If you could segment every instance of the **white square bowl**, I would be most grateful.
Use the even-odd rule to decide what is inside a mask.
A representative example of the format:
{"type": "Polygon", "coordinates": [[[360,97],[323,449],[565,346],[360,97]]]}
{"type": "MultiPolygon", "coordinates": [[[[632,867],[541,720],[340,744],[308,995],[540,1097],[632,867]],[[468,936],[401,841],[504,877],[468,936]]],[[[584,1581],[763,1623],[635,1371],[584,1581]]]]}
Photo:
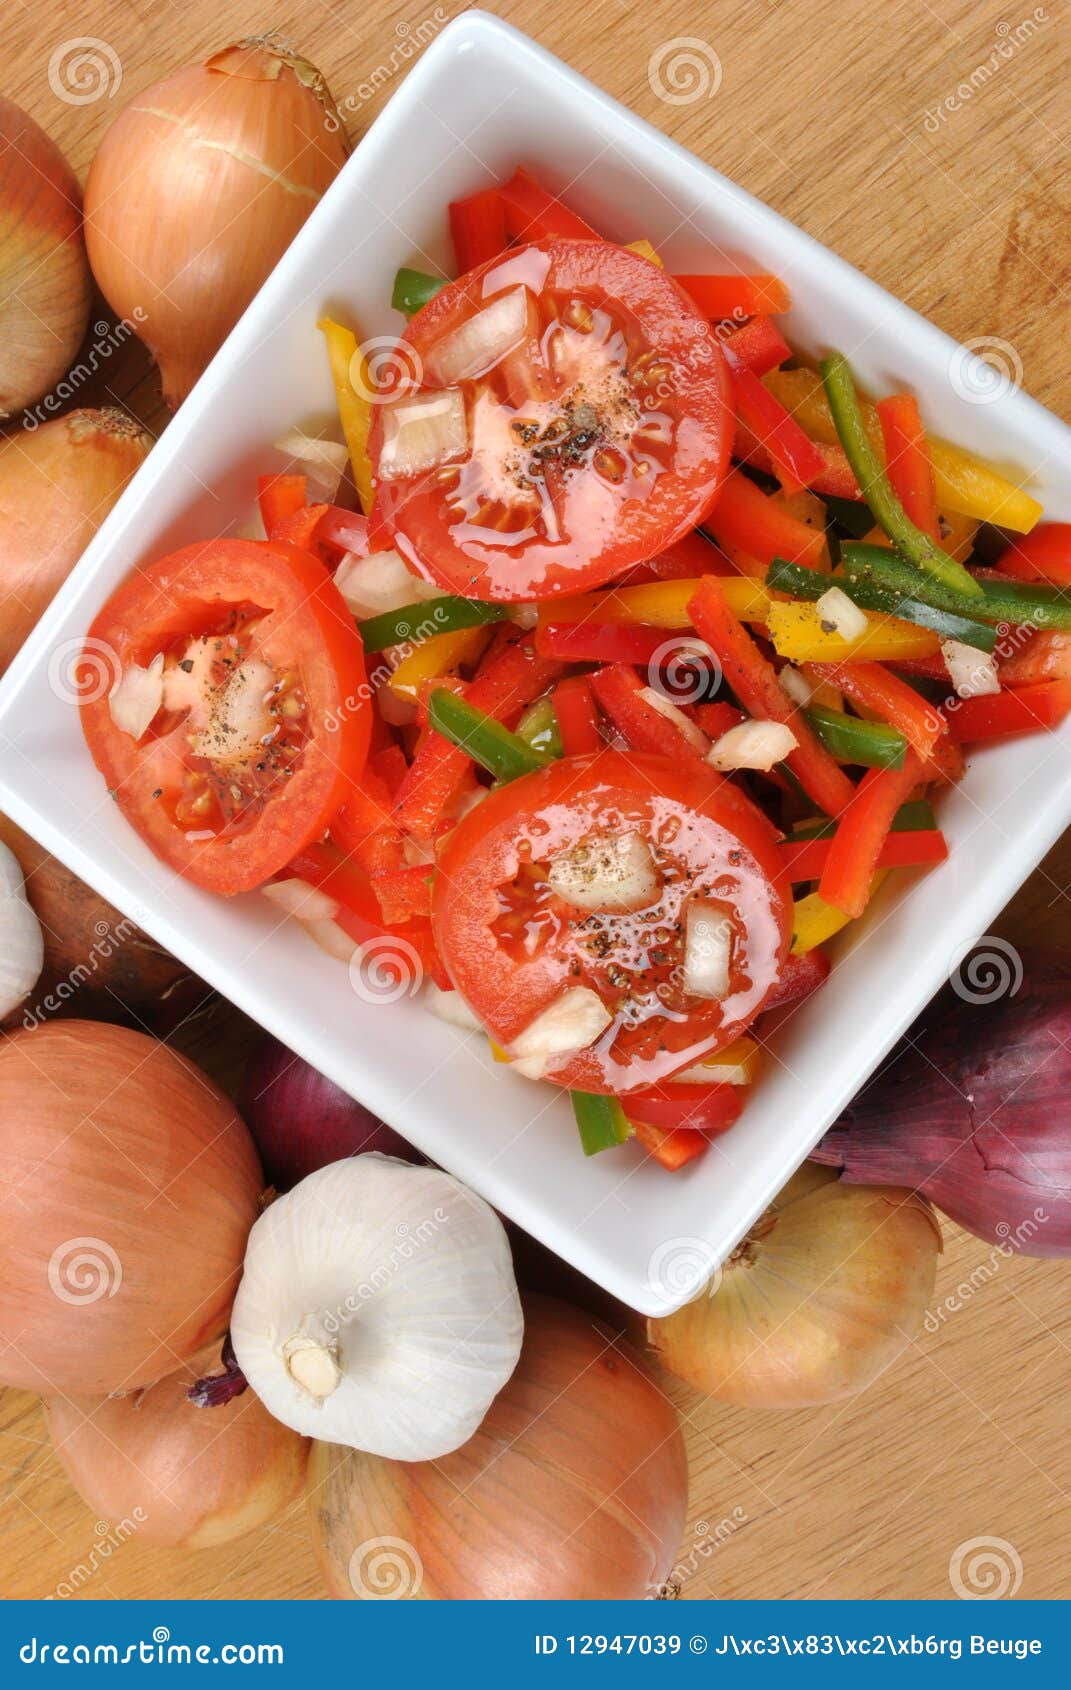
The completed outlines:
{"type": "Polygon", "coordinates": [[[249,513],[251,486],[283,429],[334,409],[315,319],[333,304],[369,336],[400,331],[387,302],[397,266],[449,260],[446,202],[528,163],[611,237],[652,239],[676,270],[737,267],[780,273],[794,293],[789,336],[809,353],[837,343],[872,391],[915,390],[929,426],[1031,484],[1051,516],[1071,518],[1071,430],[1018,390],[972,405],[948,378],[959,351],[949,338],[785,220],[672,143],[515,30],[476,11],[453,22],[419,60],[187,400],[0,686],[0,805],[43,844],[240,1007],[600,1285],[643,1313],[662,1314],[692,1294],[695,1270],[725,1256],[1071,819],[1071,726],[985,752],[941,808],[952,852],[947,863],[883,898],[840,950],[831,980],[775,1037],[766,1071],[741,1120],[693,1169],[670,1176],[630,1148],[584,1159],[567,1102],[494,1066],[483,1040],[448,1028],[411,997],[385,1008],[354,996],[345,969],[278,922],[257,895],[222,902],[180,881],[148,852],[109,801],[86,750],[64,678],[90,620],[135,561],[226,530],[249,513]]]}

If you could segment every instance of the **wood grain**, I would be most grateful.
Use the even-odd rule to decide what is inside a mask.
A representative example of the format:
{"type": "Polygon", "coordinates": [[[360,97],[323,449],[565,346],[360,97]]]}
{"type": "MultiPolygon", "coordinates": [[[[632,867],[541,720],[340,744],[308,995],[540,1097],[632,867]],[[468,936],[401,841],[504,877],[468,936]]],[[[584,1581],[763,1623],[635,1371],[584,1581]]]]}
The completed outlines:
{"type": "MultiPolygon", "coordinates": [[[[659,127],[779,209],[961,339],[990,336],[1010,347],[1031,392],[1060,413],[1071,411],[1071,189],[1067,172],[1069,13],[1066,0],[1008,6],[1001,0],[900,0],[879,17],[865,0],[729,0],[699,8],[652,0],[641,9],[615,0],[579,7],[554,0],[503,1],[497,9],[659,127]],[[648,73],[651,60],[681,36],[701,37],[718,56],[722,75],[716,94],[676,105],[658,99],[648,73]]],[[[992,1259],[988,1247],[948,1226],[937,1295],[968,1285],[960,1307],[863,1396],[837,1408],[787,1415],[726,1410],[666,1382],[687,1425],[693,1503],[678,1576],[682,1597],[950,1597],[949,1558],[966,1539],[999,1536],[1023,1561],[1021,1597],[1066,1596],[1071,1537],[1071,1459],[1062,1404],[1071,1353],[1068,1271],[1058,1263],[992,1259]]],[[[0,1394],[0,1562],[4,1595],[176,1596],[315,1597],[321,1593],[300,1511],[230,1548],[202,1554],[167,1553],[108,1538],[61,1477],[34,1400],[11,1391],[0,1394]]],[[[173,66],[265,24],[263,5],[231,0],[225,12],[207,0],[54,0],[45,13],[33,0],[8,0],[4,92],[27,108],[61,144],[82,176],[103,130],[120,104],[173,66]],[[92,32],[118,54],[123,84],[114,97],[72,106],[50,87],[49,60],[66,40],[92,32]]],[[[365,83],[422,20],[461,8],[292,0],[271,16],[325,72],[338,99],[351,98],[354,141],[390,95],[391,73],[365,98],[365,83]]],[[[1015,938],[1071,943],[1068,897],[1071,852],[1061,844],[1014,902],[999,930],[1015,938]]],[[[79,398],[123,403],[157,432],[165,423],[155,374],[140,348],[127,343],[79,398]]],[[[198,1028],[198,1051],[211,1067],[231,1071],[248,1035],[238,1017],[219,1007],[198,1028]]]]}

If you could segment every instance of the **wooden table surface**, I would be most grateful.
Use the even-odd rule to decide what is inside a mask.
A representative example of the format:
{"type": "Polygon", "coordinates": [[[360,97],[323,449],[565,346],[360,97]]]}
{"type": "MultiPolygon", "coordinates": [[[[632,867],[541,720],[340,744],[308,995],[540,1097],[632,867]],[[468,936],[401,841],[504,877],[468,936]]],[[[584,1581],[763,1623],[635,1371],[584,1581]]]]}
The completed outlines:
{"type": "MultiPolygon", "coordinates": [[[[866,0],[729,0],[696,8],[674,0],[591,0],[501,0],[496,9],[677,140],[773,205],[960,339],[987,337],[1023,372],[1027,388],[1058,413],[1071,415],[1071,177],[1067,164],[1071,14],[1066,0],[1033,9],[1029,0],[895,0],[879,12],[866,0]],[[721,62],[718,91],[675,105],[658,99],[647,73],[652,57],[687,35],[721,62]]],[[[1064,1404],[1071,1365],[1071,1267],[1021,1258],[993,1264],[989,1247],[947,1225],[937,1296],[973,1281],[960,1309],[862,1396],[838,1407],[789,1415],[726,1410],[668,1383],[685,1422],[691,1467],[691,1500],[681,1597],[950,1597],[949,1558],[968,1539],[1001,1538],[1022,1562],[1021,1598],[1069,1594],[1071,1455],[1064,1404]]],[[[339,101],[357,90],[350,127],[354,141],[392,91],[389,74],[370,98],[366,85],[405,34],[463,8],[339,0],[293,0],[273,12],[257,0],[137,0],[6,0],[3,92],[27,108],[60,143],[81,175],[117,106],[172,68],[272,19],[323,69],[339,101]],[[72,106],[50,87],[49,58],[69,39],[89,33],[107,43],[123,68],[119,96],[72,106]]],[[[222,1551],[181,1554],[144,1548],[134,1538],[107,1554],[103,1530],[66,1484],[47,1445],[37,1402],[12,1390],[0,1394],[0,1565],[5,1596],[45,1596],[75,1577],[87,1597],[314,1597],[321,1593],[300,1511],[222,1551]]],[[[1064,842],[1006,912],[999,930],[1017,939],[1071,942],[1068,890],[1071,851],[1064,842]]],[[[124,404],[156,431],[164,424],[157,379],[146,357],[131,343],[111,361],[92,398],[124,404]]],[[[224,1005],[201,1027],[194,1053],[217,1072],[230,1067],[248,1032],[224,1005]]]]}

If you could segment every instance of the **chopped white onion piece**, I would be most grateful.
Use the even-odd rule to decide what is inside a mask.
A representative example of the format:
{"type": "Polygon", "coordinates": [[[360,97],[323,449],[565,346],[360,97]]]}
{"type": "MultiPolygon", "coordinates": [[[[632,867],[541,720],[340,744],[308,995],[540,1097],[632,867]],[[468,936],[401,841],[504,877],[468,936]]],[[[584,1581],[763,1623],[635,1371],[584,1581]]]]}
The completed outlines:
{"type": "Polygon", "coordinates": [[[527,631],[537,628],[539,617],[539,610],[536,604],[520,603],[508,606],[506,613],[509,620],[519,627],[527,631]]]}
{"type": "Polygon", "coordinates": [[[525,287],[516,287],[498,297],[445,337],[433,350],[425,362],[425,368],[434,380],[449,386],[484,375],[524,338],[528,319],[528,297],[525,287]]]}
{"type": "Polygon", "coordinates": [[[710,740],[689,717],[675,704],[663,694],[653,687],[647,686],[640,689],[639,696],[664,717],[678,727],[686,739],[701,755],[705,755],[710,747],[710,740]]]}
{"type": "Polygon", "coordinates": [[[464,453],[469,445],[463,394],[457,388],[437,392],[408,396],[383,407],[383,437],[378,466],[379,476],[388,479],[405,477],[423,472],[464,453]]]}
{"type": "Polygon", "coordinates": [[[355,942],[336,921],[327,919],[302,920],[300,924],[322,951],[337,960],[349,963],[358,947],[355,942]]]}
{"type": "Polygon", "coordinates": [[[335,571],[334,581],[352,614],[360,619],[403,608],[407,605],[443,596],[443,587],[414,574],[397,551],[392,549],[363,556],[348,552],[335,571]]]}
{"type": "Polygon", "coordinates": [[[791,664],[785,664],[779,672],[778,678],[783,691],[792,703],[801,708],[806,708],[812,701],[814,690],[804,675],[791,664]]]}
{"type": "Polygon", "coordinates": [[[514,1041],[509,1053],[515,1070],[532,1079],[541,1079],[548,1070],[558,1065],[558,1059],[591,1045],[611,1024],[612,1018],[597,994],[586,986],[569,989],[545,1009],[514,1041]]]}
{"type": "Polygon", "coordinates": [[[334,504],[340,483],[346,471],[349,454],[345,445],[335,440],[310,436],[300,429],[293,429],[275,441],[275,449],[300,465],[306,477],[311,504],[323,500],[334,504]]]}
{"type": "Polygon", "coordinates": [[[824,629],[834,632],[849,641],[859,639],[865,632],[868,626],[866,613],[856,605],[840,587],[834,585],[818,599],[815,606],[824,629]]]}
{"type": "Polygon", "coordinates": [[[164,659],[163,653],[157,653],[146,668],[132,663],[124,669],[120,678],[112,688],[108,699],[110,715],[117,728],[133,737],[136,741],[141,739],[159,710],[163,701],[163,681],[164,659]]]}
{"type": "Polygon", "coordinates": [[[459,992],[455,990],[442,990],[429,980],[425,985],[424,997],[427,1008],[440,1019],[462,1030],[481,1032],[485,1031],[482,1023],[459,992]]]}
{"type": "Polygon", "coordinates": [[[722,1062],[708,1065],[700,1062],[672,1075],[672,1083],[708,1086],[715,1084],[728,1084],[745,1086],[751,1083],[751,1076],[746,1065],[739,1063],[730,1064],[722,1062]]]}
{"type": "Polygon", "coordinates": [[[262,894],[287,915],[303,922],[324,921],[333,921],[338,914],[339,904],[319,889],[296,877],[265,884],[261,889],[262,894]]]}
{"type": "Polygon", "coordinates": [[[962,699],[996,693],[1001,690],[996,664],[994,657],[960,641],[945,639],[939,643],[956,694],[962,699]]]}
{"type": "Polygon", "coordinates": [[[685,991],[699,997],[716,1000],[724,998],[729,992],[733,934],[732,925],[724,910],[702,901],[691,901],[687,907],[685,919],[684,981],[685,991]]]}
{"type": "Polygon", "coordinates": [[[552,890],[572,907],[593,911],[632,911],[646,908],[655,901],[662,886],[649,846],[635,831],[624,834],[594,834],[552,857],[549,865],[548,881],[552,890]]]}
{"type": "Polygon", "coordinates": [[[745,769],[769,771],[799,745],[796,736],[786,724],[770,720],[748,720],[731,728],[716,741],[708,755],[707,761],[714,767],[723,771],[745,769]]]}

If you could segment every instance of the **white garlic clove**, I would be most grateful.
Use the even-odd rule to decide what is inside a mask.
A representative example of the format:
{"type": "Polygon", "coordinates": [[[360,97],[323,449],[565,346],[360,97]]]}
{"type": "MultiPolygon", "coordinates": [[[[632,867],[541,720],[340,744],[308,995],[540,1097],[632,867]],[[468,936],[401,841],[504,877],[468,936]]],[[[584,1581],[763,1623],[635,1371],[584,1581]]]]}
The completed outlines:
{"type": "Polygon", "coordinates": [[[0,1019],[4,1018],[21,1004],[36,984],[44,964],[44,943],[40,923],[26,896],[22,872],[16,857],[6,845],[0,843],[0,1019]]]}
{"type": "Polygon", "coordinates": [[[274,1417],[301,1433],[389,1458],[411,1461],[435,1459],[457,1448],[470,1437],[518,1362],[524,1321],[504,1228],[491,1207],[439,1169],[415,1166],[376,1154],[365,1154],[322,1168],[272,1204],[253,1226],[230,1325],[238,1365],[274,1417]]]}

